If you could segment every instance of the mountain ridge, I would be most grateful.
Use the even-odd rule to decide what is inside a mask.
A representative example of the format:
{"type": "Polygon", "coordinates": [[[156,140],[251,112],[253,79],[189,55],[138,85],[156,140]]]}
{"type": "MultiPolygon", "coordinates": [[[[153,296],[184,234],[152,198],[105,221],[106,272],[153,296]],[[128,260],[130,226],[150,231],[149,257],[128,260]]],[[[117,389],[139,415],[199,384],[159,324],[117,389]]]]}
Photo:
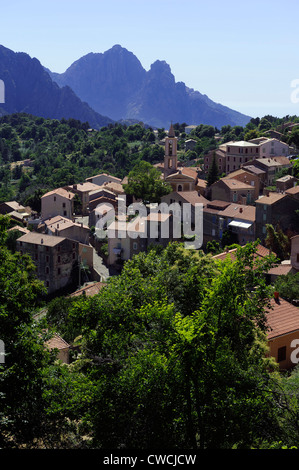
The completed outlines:
{"type": "Polygon", "coordinates": [[[77,119],[83,122],[88,122],[92,127],[99,128],[113,122],[109,117],[103,116],[91,109],[89,105],[80,99],[69,86],[59,87],[52,79],[49,73],[42,65],[37,58],[32,58],[27,54],[23,52],[15,52],[1,45],[0,46],[0,77],[5,85],[5,103],[0,103],[0,115],[19,113],[26,113],[46,118],[56,119],[69,118],[77,119]]]}
{"type": "Polygon", "coordinates": [[[78,96],[96,111],[108,116],[117,121],[123,119],[135,119],[156,127],[168,127],[171,122],[184,122],[195,125],[208,124],[218,127],[229,124],[245,126],[249,121],[251,117],[229,108],[213,101],[207,96],[189,87],[183,82],[176,82],[169,65],[165,60],[156,60],[146,72],[138,58],[131,52],[117,44],[103,53],[89,53],[76,60],[62,73],[49,72],[52,79],[60,86],[69,85],[78,96]]]}

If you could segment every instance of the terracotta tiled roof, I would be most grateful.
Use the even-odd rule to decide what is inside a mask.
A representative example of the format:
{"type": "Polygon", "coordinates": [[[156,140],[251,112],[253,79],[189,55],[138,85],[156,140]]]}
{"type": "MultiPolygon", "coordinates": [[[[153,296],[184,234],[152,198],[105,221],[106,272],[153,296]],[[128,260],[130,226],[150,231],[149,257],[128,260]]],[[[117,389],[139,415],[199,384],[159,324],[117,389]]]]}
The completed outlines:
{"type": "Polygon", "coordinates": [[[269,329],[267,336],[269,340],[270,339],[293,332],[299,330],[299,308],[295,306],[281,298],[276,302],[273,298],[270,302],[272,309],[266,311],[267,318],[267,322],[269,329]]]}
{"type": "Polygon", "coordinates": [[[101,289],[107,285],[106,283],[101,282],[98,282],[91,284],[81,288],[82,289],[79,289],[73,293],[68,296],[71,297],[76,297],[81,295],[84,294],[87,296],[93,296],[99,293],[101,289]]]}
{"type": "Polygon", "coordinates": [[[95,178],[102,176],[110,177],[114,180],[112,181],[119,180],[117,181],[121,182],[121,179],[106,173],[102,173],[91,177],[86,178],[86,181],[89,181],[95,178]]]}
{"type": "Polygon", "coordinates": [[[99,188],[99,186],[91,182],[87,181],[86,182],[69,186],[70,189],[76,190],[80,192],[89,192],[99,188]]]}
{"type": "Polygon", "coordinates": [[[263,170],[253,165],[244,165],[244,167],[243,168],[254,174],[259,175],[265,174],[267,173],[263,170]]]}
{"type": "MultiPolygon", "coordinates": [[[[197,168],[195,167],[180,167],[179,169],[181,170],[182,174],[193,177],[195,179],[196,179],[198,175],[197,172],[197,168]]],[[[199,167],[198,169],[200,169],[199,167]]]]}
{"type": "Polygon", "coordinates": [[[222,210],[229,206],[231,203],[229,202],[215,199],[213,200],[208,202],[208,207],[212,209],[220,209],[222,210]]]}
{"type": "MultiPolygon", "coordinates": [[[[230,256],[233,260],[236,259],[235,253],[236,255],[237,248],[235,248],[213,256],[213,258],[223,260],[228,256],[230,256]]],[[[256,249],[256,257],[260,258],[264,258],[264,257],[269,255],[271,251],[259,244],[256,249]]]]}
{"type": "Polygon", "coordinates": [[[207,184],[207,181],[203,179],[201,179],[199,178],[196,183],[196,186],[206,188],[207,184]]]}
{"type": "Polygon", "coordinates": [[[298,194],[299,192],[299,185],[298,185],[296,186],[295,186],[291,188],[286,190],[285,192],[288,194],[298,194]]]}
{"type": "Polygon", "coordinates": [[[19,226],[20,225],[17,225],[13,227],[9,229],[8,228],[8,232],[18,230],[20,232],[25,234],[30,232],[27,228],[19,226]]]}
{"type": "Polygon", "coordinates": [[[286,197],[285,194],[278,193],[274,192],[270,192],[268,196],[263,196],[255,201],[256,203],[267,204],[274,204],[278,201],[286,197]]]}
{"type": "Polygon", "coordinates": [[[291,165],[291,163],[289,159],[287,158],[289,157],[283,156],[277,156],[273,157],[274,160],[283,165],[291,165]]]}
{"type": "Polygon", "coordinates": [[[45,343],[48,348],[49,346],[49,349],[57,349],[61,350],[62,349],[66,349],[70,347],[70,345],[63,339],[57,334],[53,334],[55,335],[49,340],[45,343]]]}
{"type": "Polygon", "coordinates": [[[56,194],[59,195],[68,199],[73,199],[75,196],[75,194],[63,188],[57,188],[57,189],[50,191],[43,195],[42,198],[49,197],[47,196],[52,195],[56,194]]]}
{"type": "Polygon", "coordinates": [[[22,242],[32,244],[50,246],[55,246],[65,240],[65,238],[63,237],[47,235],[35,232],[30,232],[26,234],[17,239],[18,242],[22,242]]]}
{"type": "Polygon", "coordinates": [[[286,275],[294,270],[291,264],[279,264],[278,266],[271,268],[268,272],[268,274],[273,275],[279,276],[282,275],[286,275]]]}
{"type": "Polygon", "coordinates": [[[123,194],[124,192],[123,186],[121,183],[111,182],[105,182],[101,187],[101,188],[110,190],[111,191],[116,194],[123,194]]]}
{"type": "Polygon", "coordinates": [[[199,195],[197,191],[183,191],[178,193],[181,197],[192,205],[196,203],[201,203],[205,206],[207,205],[209,201],[201,195],[199,195]]]}
{"type": "MultiPolygon", "coordinates": [[[[254,187],[246,183],[233,178],[222,178],[222,179],[218,181],[221,181],[229,187],[229,189],[239,189],[254,190],[254,187]]],[[[216,185],[217,183],[218,182],[214,183],[216,185]]]]}
{"type": "Polygon", "coordinates": [[[248,220],[254,222],[256,219],[256,209],[254,206],[237,204],[233,203],[234,204],[231,204],[221,212],[223,217],[236,218],[244,220],[248,220]]]}

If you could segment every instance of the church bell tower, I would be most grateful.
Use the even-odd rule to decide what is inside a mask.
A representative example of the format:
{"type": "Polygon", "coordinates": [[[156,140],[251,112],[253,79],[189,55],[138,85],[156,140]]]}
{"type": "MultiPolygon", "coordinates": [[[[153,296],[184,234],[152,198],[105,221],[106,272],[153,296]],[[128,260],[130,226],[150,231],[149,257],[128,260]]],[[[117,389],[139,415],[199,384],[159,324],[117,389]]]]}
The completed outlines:
{"type": "Polygon", "coordinates": [[[177,138],[175,135],[174,129],[172,124],[172,122],[169,130],[168,135],[165,139],[165,145],[164,168],[164,179],[171,174],[177,172],[177,138]]]}

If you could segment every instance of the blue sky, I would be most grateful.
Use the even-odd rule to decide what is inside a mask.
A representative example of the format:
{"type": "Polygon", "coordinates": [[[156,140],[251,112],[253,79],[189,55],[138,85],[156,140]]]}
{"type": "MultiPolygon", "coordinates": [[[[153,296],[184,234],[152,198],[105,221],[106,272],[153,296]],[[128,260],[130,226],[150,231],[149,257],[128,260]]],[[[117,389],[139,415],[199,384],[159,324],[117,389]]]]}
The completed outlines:
{"type": "Polygon", "coordinates": [[[299,103],[292,102],[291,93],[295,91],[291,86],[292,81],[299,80],[299,34],[298,30],[299,0],[253,0],[246,2],[231,0],[189,0],[185,1],[171,0],[90,0],[86,2],[75,0],[14,0],[0,3],[0,44],[15,51],[21,51],[39,59],[42,64],[55,72],[63,72],[73,62],[89,52],[104,52],[114,45],[119,44],[135,54],[147,71],[155,60],[165,60],[170,66],[176,81],[183,81],[187,86],[207,95],[212,100],[254,117],[270,114],[280,117],[287,115],[299,114],[299,103]]]}

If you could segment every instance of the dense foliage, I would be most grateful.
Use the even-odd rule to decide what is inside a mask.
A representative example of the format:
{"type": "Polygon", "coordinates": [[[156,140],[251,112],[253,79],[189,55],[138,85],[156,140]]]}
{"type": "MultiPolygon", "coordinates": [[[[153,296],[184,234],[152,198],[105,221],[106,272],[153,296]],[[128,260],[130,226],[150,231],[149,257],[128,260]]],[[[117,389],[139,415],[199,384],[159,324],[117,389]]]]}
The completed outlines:
{"type": "Polygon", "coordinates": [[[107,172],[123,179],[139,160],[155,163],[163,160],[164,152],[163,148],[156,143],[153,131],[140,124],[128,125],[110,125],[98,131],[89,129],[88,123],[82,123],[74,119],[60,121],[34,117],[23,114],[5,116],[0,119],[0,200],[7,200],[13,198],[23,202],[35,192],[49,190],[59,187],[84,181],[88,177],[103,172],[107,172]],[[30,159],[29,166],[22,166],[17,162],[23,162],[30,159]]]}
{"type": "MultiPolygon", "coordinates": [[[[250,245],[238,250],[237,261],[217,262],[208,255],[188,250],[177,244],[171,244],[165,249],[152,249],[148,254],[141,253],[125,264],[122,274],[110,279],[107,286],[96,296],[65,299],[61,304],[56,300],[49,304],[47,319],[50,325],[57,328],[69,340],[75,336],[81,352],[71,365],[82,371],[93,386],[81,415],[83,429],[91,438],[92,446],[103,448],[236,448],[281,446],[280,441],[288,445],[297,445],[298,436],[291,421],[291,406],[297,410],[297,398],[290,404],[282,380],[275,371],[277,366],[266,355],[265,317],[264,310],[273,289],[266,285],[264,273],[273,263],[272,258],[259,261],[254,258],[255,247],[250,245]],[[292,433],[285,432],[284,426],[290,426],[292,433]],[[282,402],[287,412],[282,412],[282,402]]],[[[54,396],[52,407],[64,409],[65,404],[54,396]]]]}

